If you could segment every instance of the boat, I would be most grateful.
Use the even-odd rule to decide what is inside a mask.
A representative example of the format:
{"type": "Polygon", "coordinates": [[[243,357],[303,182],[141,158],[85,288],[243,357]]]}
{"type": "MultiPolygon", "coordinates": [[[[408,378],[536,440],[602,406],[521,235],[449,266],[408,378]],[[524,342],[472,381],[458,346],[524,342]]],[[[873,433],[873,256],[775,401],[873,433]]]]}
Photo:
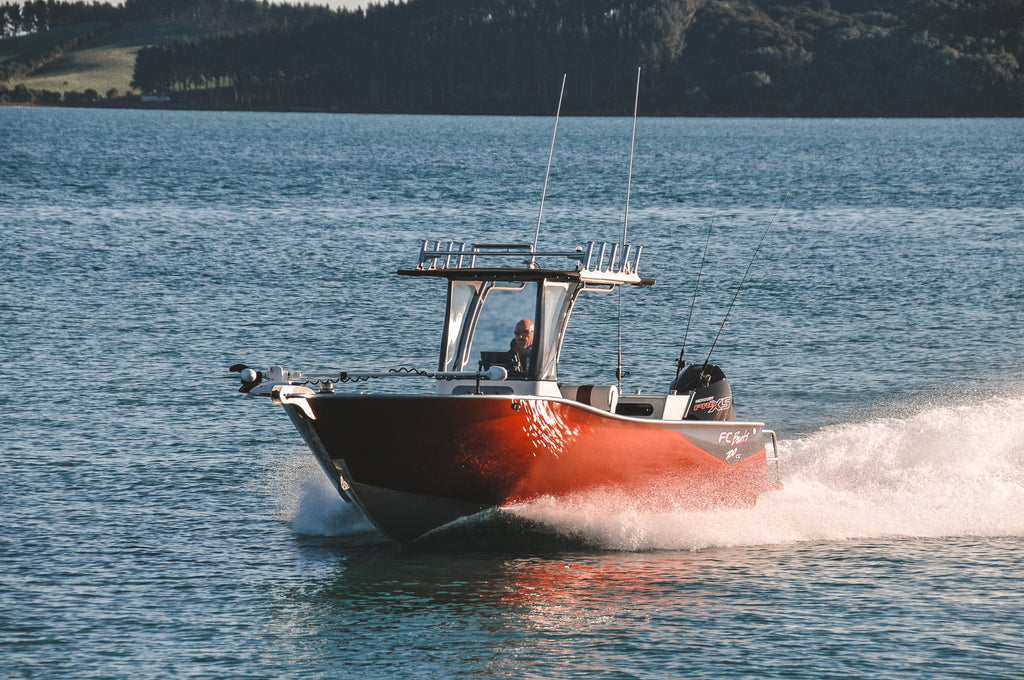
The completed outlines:
{"type": "MultiPolygon", "coordinates": [[[[721,368],[709,362],[685,364],[682,351],[666,393],[621,393],[621,351],[614,384],[575,384],[559,380],[558,365],[571,314],[583,294],[616,291],[622,286],[649,287],[656,281],[639,275],[643,247],[626,244],[634,151],[632,146],[621,239],[615,243],[592,241],[570,249],[537,249],[562,100],[560,93],[534,243],[473,243],[422,240],[416,265],[397,275],[446,280],[446,305],[436,370],[401,368],[372,372],[286,370],[277,364],[261,371],[236,363],[243,393],[268,396],[285,410],[341,497],[357,506],[382,534],[406,544],[459,525],[466,518],[542,499],[603,498],[605,502],[638,504],[653,511],[676,509],[702,510],[754,505],[762,493],[780,488],[776,436],[763,422],[737,421],[731,388],[721,368]],[[346,384],[398,378],[434,386],[404,393],[343,391],[346,384]]],[[[641,74],[638,68],[632,132],[635,139],[641,74]]]]}
{"type": "Polygon", "coordinates": [[[542,250],[534,243],[468,243],[422,240],[415,266],[396,272],[405,277],[446,280],[446,302],[437,368],[375,371],[299,371],[275,365],[261,371],[239,363],[230,368],[241,377],[240,393],[268,396],[285,410],[342,499],[355,504],[381,533],[401,543],[415,542],[477,514],[538,500],[589,497],[640,499],[653,510],[674,509],[700,510],[752,506],[764,492],[779,488],[776,434],[762,422],[737,420],[730,384],[721,368],[708,362],[679,365],[663,392],[623,394],[618,384],[572,384],[559,380],[559,361],[573,309],[591,293],[615,291],[619,286],[649,287],[655,280],[639,275],[643,246],[593,241],[573,248],[542,250]],[[374,381],[403,380],[417,385],[399,392],[366,390],[374,381]]]}

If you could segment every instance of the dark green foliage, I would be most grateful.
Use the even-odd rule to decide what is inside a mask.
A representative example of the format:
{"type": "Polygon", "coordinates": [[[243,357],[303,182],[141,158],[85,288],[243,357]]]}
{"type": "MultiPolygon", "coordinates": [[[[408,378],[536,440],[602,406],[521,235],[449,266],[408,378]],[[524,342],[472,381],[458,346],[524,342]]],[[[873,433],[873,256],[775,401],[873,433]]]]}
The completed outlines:
{"type": "Polygon", "coordinates": [[[688,53],[672,67],[674,79],[684,91],[700,91],[719,113],[806,115],[1019,115],[1024,114],[1024,7],[1019,0],[962,1],[952,0],[841,0],[813,3],[741,0],[733,2],[706,2],[698,14],[694,33],[688,53]]]}
{"type": "Polygon", "coordinates": [[[55,106],[61,104],[61,94],[58,92],[43,90],[34,92],[35,101],[39,104],[45,106],[55,106]]]}
{"type": "Polygon", "coordinates": [[[0,89],[0,101],[8,101],[14,103],[28,103],[33,101],[33,93],[22,85],[17,85],[12,91],[5,88],[0,89]]]}
{"type": "Polygon", "coordinates": [[[576,107],[593,110],[628,111],[631,74],[641,64],[649,65],[652,75],[681,54],[686,23],[692,19],[696,3],[612,0],[531,1],[515,0],[420,0],[401,5],[372,6],[364,13],[338,12],[322,20],[266,30],[166,45],[140,52],[133,85],[141,89],[185,92],[197,89],[214,90],[213,97],[248,106],[285,106],[363,110],[547,112],[556,96],[561,73],[569,72],[569,98],[576,107]]]}
{"type": "MultiPolygon", "coordinates": [[[[117,20],[183,22],[204,28],[209,37],[178,40],[139,51],[132,86],[147,91],[172,93],[176,106],[414,112],[502,113],[550,113],[563,72],[568,74],[566,113],[622,114],[630,112],[636,67],[644,67],[641,112],[668,115],[1024,115],[1024,0],[419,0],[370,6],[363,12],[242,0],[126,0],[117,20]]],[[[20,9],[19,20],[40,28],[39,15],[54,18],[111,6],[37,1],[20,9]]]]}
{"type": "Polygon", "coordinates": [[[644,66],[643,112],[668,114],[773,115],[1019,115],[1024,112],[1024,0],[820,0],[412,0],[406,4],[373,5],[364,13],[335,13],[317,20],[165,45],[140,52],[135,73],[135,87],[172,92],[180,103],[252,107],[493,113],[538,113],[551,111],[562,72],[569,74],[565,110],[580,113],[625,113],[630,109],[632,76],[637,66],[644,66]]]}
{"type": "Polygon", "coordinates": [[[123,15],[122,10],[112,4],[95,2],[87,3],[80,0],[76,2],[59,2],[55,0],[35,0],[31,2],[20,3],[8,2],[0,5],[0,38],[46,30],[64,26],[93,22],[115,22],[123,15]]]}

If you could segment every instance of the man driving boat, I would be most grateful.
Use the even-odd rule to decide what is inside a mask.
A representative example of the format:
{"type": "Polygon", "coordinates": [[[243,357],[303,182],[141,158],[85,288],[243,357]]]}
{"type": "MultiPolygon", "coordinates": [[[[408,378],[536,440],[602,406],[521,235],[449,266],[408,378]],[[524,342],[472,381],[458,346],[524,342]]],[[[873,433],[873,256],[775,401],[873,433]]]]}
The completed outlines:
{"type": "Polygon", "coordinates": [[[510,342],[509,357],[509,373],[523,375],[528,374],[531,368],[533,351],[534,331],[534,323],[528,319],[522,319],[515,325],[515,338],[510,342]]]}

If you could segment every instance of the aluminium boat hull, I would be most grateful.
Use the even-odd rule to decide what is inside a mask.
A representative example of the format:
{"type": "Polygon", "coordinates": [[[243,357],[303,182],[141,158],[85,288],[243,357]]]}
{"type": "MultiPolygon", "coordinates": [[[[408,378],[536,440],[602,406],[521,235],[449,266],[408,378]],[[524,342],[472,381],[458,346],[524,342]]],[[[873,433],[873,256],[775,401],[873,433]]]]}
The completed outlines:
{"type": "Polygon", "coordinates": [[[774,487],[768,473],[763,425],[759,423],[648,420],[621,416],[568,400],[540,396],[440,395],[435,396],[314,394],[304,399],[306,408],[286,402],[285,409],[342,495],[356,502],[381,532],[401,542],[410,542],[443,525],[485,509],[506,506],[545,497],[567,498],[593,492],[609,492],[654,509],[698,509],[753,505],[761,493],[774,487]]]}

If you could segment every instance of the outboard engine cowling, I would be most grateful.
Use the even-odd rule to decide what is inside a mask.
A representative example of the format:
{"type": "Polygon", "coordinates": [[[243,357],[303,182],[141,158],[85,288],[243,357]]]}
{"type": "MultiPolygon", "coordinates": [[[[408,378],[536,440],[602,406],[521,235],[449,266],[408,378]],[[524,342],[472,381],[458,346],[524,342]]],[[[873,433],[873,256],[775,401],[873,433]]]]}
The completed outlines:
{"type": "Polygon", "coordinates": [[[735,412],[730,386],[722,370],[716,365],[705,365],[690,364],[679,372],[670,390],[678,394],[695,393],[684,419],[718,421],[735,421],[735,412]]]}

